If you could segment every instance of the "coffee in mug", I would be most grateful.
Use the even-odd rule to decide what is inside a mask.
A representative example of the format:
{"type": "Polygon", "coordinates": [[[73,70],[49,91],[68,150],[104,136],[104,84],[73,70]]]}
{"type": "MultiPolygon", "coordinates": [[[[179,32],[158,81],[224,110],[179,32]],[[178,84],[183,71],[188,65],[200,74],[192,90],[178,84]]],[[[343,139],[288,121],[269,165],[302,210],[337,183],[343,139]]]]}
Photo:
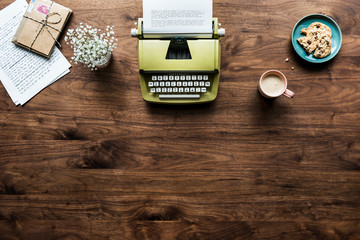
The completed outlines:
{"type": "Polygon", "coordinates": [[[290,98],[294,96],[293,92],[287,89],[287,80],[284,74],[279,71],[275,70],[269,70],[262,75],[259,82],[259,91],[264,97],[269,98],[275,98],[284,95],[290,98]]]}

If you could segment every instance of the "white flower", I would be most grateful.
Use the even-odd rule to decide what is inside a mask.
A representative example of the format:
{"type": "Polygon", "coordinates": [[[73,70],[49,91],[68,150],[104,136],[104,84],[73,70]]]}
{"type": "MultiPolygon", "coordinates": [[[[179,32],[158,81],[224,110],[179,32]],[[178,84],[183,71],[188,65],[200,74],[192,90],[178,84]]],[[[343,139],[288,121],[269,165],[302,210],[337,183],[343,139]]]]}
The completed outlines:
{"type": "Polygon", "coordinates": [[[97,70],[95,63],[103,58],[107,55],[108,51],[111,51],[116,48],[116,43],[112,43],[119,40],[112,37],[115,33],[113,30],[115,26],[107,26],[105,33],[101,33],[98,37],[97,33],[102,31],[99,29],[94,28],[86,24],[80,23],[80,26],[74,30],[75,29],[69,29],[64,39],[66,43],[71,45],[71,47],[74,51],[74,56],[71,58],[76,65],[79,62],[84,64],[92,70],[97,70]]]}

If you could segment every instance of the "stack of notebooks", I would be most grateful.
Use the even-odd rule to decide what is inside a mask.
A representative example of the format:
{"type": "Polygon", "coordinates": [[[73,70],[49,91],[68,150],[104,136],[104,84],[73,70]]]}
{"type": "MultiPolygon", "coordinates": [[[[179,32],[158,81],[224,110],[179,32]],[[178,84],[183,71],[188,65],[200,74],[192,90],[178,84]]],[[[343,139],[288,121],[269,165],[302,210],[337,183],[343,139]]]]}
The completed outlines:
{"type": "MultiPolygon", "coordinates": [[[[17,105],[23,105],[45,88],[68,73],[71,65],[62,54],[58,48],[54,46],[55,39],[51,44],[46,50],[46,54],[42,54],[35,49],[36,45],[33,46],[33,52],[28,49],[15,45],[12,41],[19,43],[23,41],[25,46],[34,40],[26,40],[26,36],[21,33],[21,22],[24,22],[24,15],[28,15],[28,12],[34,0],[30,1],[29,9],[26,0],[17,0],[4,9],[0,11],[0,79],[5,88],[12,100],[17,105]],[[13,39],[14,35],[17,38],[13,39]],[[18,28],[20,31],[16,32],[18,28]]],[[[68,16],[66,14],[64,20],[67,20],[68,16]]],[[[41,41],[41,34],[37,40],[41,41]]],[[[33,24],[29,22],[28,24],[33,24]]]]}

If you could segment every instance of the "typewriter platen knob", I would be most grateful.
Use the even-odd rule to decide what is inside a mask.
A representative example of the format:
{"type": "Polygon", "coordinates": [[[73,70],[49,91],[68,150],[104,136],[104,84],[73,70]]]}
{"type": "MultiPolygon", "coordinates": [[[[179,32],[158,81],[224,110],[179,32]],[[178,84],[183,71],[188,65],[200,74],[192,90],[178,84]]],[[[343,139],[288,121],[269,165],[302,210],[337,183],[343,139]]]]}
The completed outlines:
{"type": "Polygon", "coordinates": [[[138,35],[138,29],[131,29],[131,36],[133,37],[137,37],[138,35]]]}
{"type": "Polygon", "coordinates": [[[225,28],[219,28],[218,31],[218,33],[220,37],[224,37],[225,35],[225,28]]]}

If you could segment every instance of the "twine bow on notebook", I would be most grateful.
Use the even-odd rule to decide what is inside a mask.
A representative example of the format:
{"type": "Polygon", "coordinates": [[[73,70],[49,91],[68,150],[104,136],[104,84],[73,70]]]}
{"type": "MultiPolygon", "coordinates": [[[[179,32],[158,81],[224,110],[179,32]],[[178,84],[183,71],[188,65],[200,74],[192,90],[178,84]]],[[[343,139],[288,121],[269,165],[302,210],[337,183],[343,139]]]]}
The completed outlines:
{"type": "Polygon", "coordinates": [[[44,27],[59,46],[60,48],[61,46],[61,45],[53,35],[49,29],[50,28],[55,30],[61,33],[61,31],[47,24],[57,24],[61,22],[62,20],[61,16],[59,13],[55,12],[50,13],[51,7],[53,3],[52,1],[51,3],[48,12],[44,19],[40,21],[32,18],[28,16],[24,15],[23,17],[29,19],[38,23],[42,25],[29,48],[29,51],[31,51],[33,46],[41,32],[44,27]],[[51,21],[50,22],[49,17],[57,15],[60,18],[56,21],[51,21]]]}

